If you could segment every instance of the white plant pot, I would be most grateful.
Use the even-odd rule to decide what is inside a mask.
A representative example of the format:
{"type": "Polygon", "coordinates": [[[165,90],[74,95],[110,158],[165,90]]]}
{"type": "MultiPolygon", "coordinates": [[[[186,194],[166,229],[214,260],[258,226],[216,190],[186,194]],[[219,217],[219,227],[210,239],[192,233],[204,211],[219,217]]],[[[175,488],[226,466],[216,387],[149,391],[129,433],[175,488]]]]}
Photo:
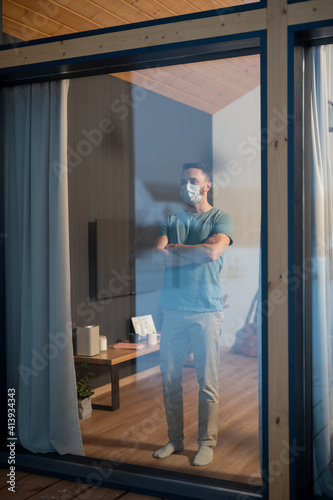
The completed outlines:
{"type": "Polygon", "coordinates": [[[91,397],[88,397],[81,401],[78,401],[78,408],[79,420],[84,420],[92,415],[92,410],[91,397]]]}

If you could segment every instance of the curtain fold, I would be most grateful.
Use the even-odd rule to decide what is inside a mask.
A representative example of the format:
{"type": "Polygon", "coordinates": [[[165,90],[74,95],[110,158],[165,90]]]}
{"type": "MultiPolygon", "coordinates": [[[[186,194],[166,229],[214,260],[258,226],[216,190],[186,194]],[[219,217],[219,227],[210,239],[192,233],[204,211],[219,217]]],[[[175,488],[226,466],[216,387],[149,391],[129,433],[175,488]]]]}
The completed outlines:
{"type": "Polygon", "coordinates": [[[13,87],[4,90],[6,205],[6,268],[7,370],[9,387],[15,388],[18,408],[18,437],[21,444],[30,451],[43,453],[56,451],[61,454],[69,453],[83,455],[83,448],[78,417],[74,363],[73,357],[70,294],[67,164],[67,98],[69,81],[61,81],[13,87]]]}
{"type": "Polygon", "coordinates": [[[312,47],[310,51],[311,77],[311,103],[312,169],[311,175],[312,189],[311,211],[312,257],[312,397],[314,472],[314,490],[317,495],[325,495],[333,499],[333,479],[329,466],[332,455],[333,429],[333,374],[332,370],[333,360],[332,342],[333,328],[332,308],[333,300],[333,266],[332,252],[333,212],[332,197],[333,189],[329,137],[328,112],[328,82],[327,67],[328,47],[312,47]]]}

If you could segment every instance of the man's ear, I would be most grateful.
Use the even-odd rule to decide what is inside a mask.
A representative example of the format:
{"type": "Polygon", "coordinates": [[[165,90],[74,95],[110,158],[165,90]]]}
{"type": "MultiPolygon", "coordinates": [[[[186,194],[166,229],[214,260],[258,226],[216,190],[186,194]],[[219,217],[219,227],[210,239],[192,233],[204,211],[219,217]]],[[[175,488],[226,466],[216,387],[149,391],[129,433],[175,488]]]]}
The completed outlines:
{"type": "Polygon", "coordinates": [[[211,189],[212,185],[212,182],[210,181],[206,184],[205,191],[206,192],[207,192],[211,189]]]}

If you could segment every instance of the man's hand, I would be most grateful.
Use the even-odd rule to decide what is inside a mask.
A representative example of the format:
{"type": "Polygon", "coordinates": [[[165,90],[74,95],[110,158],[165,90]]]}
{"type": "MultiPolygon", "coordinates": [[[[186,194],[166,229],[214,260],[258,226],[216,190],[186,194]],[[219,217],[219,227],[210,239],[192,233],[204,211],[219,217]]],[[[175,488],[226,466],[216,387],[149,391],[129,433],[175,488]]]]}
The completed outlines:
{"type": "Polygon", "coordinates": [[[229,245],[231,239],[225,234],[219,233],[211,236],[202,244],[193,245],[175,244],[167,244],[165,248],[167,250],[172,254],[176,255],[184,259],[184,264],[198,263],[199,264],[207,263],[218,260],[229,245]]]}
{"type": "MultiPolygon", "coordinates": [[[[205,241],[205,244],[209,244],[211,245],[219,242],[219,235],[215,234],[211,236],[205,241]]],[[[165,248],[166,250],[171,251],[177,252],[177,250],[179,247],[179,245],[177,244],[167,244],[167,245],[165,248]]]]}
{"type": "Polygon", "coordinates": [[[168,247],[177,246],[177,245],[168,244],[168,240],[167,236],[163,235],[157,237],[154,243],[152,254],[153,261],[160,266],[170,266],[174,267],[176,266],[185,265],[189,263],[184,256],[180,255],[176,252],[171,250],[172,249],[168,247]]]}
{"type": "Polygon", "coordinates": [[[205,244],[211,244],[218,243],[219,241],[219,235],[215,234],[211,236],[205,241],[205,244]]]}
{"type": "Polygon", "coordinates": [[[167,236],[159,236],[155,241],[153,251],[153,257],[155,262],[165,266],[173,266],[186,265],[194,263],[202,264],[211,262],[219,259],[219,258],[230,244],[230,238],[226,235],[222,233],[211,235],[203,244],[192,245],[176,244],[169,244],[167,236]]]}
{"type": "Polygon", "coordinates": [[[168,244],[165,248],[166,250],[170,252],[175,251],[176,251],[178,244],[168,244]]]}

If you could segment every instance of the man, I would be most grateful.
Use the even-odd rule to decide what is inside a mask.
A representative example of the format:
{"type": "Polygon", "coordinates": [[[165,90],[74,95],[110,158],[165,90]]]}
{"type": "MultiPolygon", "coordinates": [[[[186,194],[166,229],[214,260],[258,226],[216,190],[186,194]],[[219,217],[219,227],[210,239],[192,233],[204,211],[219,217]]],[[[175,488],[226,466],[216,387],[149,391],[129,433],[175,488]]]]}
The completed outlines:
{"type": "Polygon", "coordinates": [[[232,242],[232,221],[230,215],[215,208],[208,203],[207,194],[212,185],[209,171],[205,165],[200,163],[188,163],[183,166],[180,194],[186,205],[186,209],[166,218],[160,229],[153,248],[153,259],[166,267],[160,302],[163,312],[163,318],[160,351],[160,362],[164,400],[168,429],[169,442],[154,453],[154,458],[164,458],[172,454],[183,450],[183,398],[182,389],[183,361],[191,343],[193,351],[197,378],[199,385],[198,439],[199,448],[192,465],[208,465],[212,460],[217,438],[219,404],[218,400],[219,340],[223,318],[223,303],[219,277],[223,262],[222,254],[232,242]]]}

